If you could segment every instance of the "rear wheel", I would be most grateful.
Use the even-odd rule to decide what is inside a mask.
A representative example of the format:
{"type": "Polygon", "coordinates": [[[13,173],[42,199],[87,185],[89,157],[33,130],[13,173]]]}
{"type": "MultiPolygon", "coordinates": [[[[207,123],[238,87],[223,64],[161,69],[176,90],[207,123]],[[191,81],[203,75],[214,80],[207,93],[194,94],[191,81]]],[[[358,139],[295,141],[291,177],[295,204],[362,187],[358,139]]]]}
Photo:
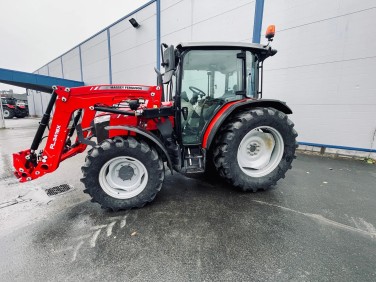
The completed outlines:
{"type": "Polygon", "coordinates": [[[287,170],[291,168],[291,163],[295,157],[296,141],[297,132],[293,129],[294,125],[285,114],[277,110],[270,108],[258,108],[239,113],[230,119],[219,134],[213,154],[214,163],[219,174],[223,177],[231,184],[244,191],[256,191],[260,189],[265,190],[274,185],[279,179],[284,178],[287,170]]]}
{"type": "Polygon", "coordinates": [[[15,111],[13,109],[5,108],[3,110],[5,120],[6,119],[12,119],[15,115],[15,111]]]}
{"type": "Polygon", "coordinates": [[[89,194],[94,202],[98,202],[103,208],[108,208],[113,210],[128,209],[138,207],[142,207],[147,203],[152,201],[160,190],[164,179],[164,169],[162,161],[155,149],[142,140],[138,140],[132,137],[124,138],[118,137],[114,139],[108,139],[102,142],[101,145],[89,151],[85,164],[82,168],[84,176],[81,180],[84,184],[86,188],[84,192],[89,194]]]}

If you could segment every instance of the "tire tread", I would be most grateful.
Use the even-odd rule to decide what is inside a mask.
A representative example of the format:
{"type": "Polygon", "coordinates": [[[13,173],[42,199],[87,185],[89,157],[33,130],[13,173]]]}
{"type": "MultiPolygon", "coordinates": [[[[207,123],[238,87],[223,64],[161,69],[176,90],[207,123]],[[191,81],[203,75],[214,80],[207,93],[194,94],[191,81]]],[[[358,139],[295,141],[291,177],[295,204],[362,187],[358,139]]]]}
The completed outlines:
{"type": "Polygon", "coordinates": [[[153,201],[157,193],[161,190],[164,179],[164,168],[163,163],[156,149],[154,148],[144,141],[130,136],[126,138],[116,137],[113,139],[106,139],[99,145],[89,151],[84,164],[81,168],[83,175],[81,181],[85,186],[84,192],[91,196],[91,201],[99,203],[102,208],[116,210],[125,210],[133,208],[140,208],[153,201]],[[101,162],[106,163],[100,159],[103,158],[108,154],[114,154],[114,152],[121,152],[126,149],[137,151],[151,161],[145,166],[156,171],[152,173],[158,175],[152,183],[148,183],[146,188],[138,195],[132,198],[122,200],[111,197],[104,192],[100,186],[98,181],[94,181],[93,178],[98,178],[100,168],[97,168],[101,162]]]}
{"type": "Polygon", "coordinates": [[[294,128],[294,123],[288,119],[287,115],[273,108],[256,108],[242,111],[234,114],[222,128],[218,135],[214,144],[213,157],[213,162],[220,176],[224,178],[228,182],[235,187],[243,191],[248,191],[255,192],[259,190],[266,190],[275,185],[280,178],[285,178],[286,171],[292,167],[291,164],[292,160],[296,158],[295,151],[297,144],[296,140],[297,134],[294,128]],[[248,176],[243,172],[239,173],[240,168],[234,168],[234,156],[238,155],[233,149],[231,152],[231,145],[238,137],[241,131],[251,124],[263,121],[273,119],[282,124],[287,131],[281,135],[288,135],[288,140],[294,140],[286,144],[283,158],[277,168],[268,175],[258,178],[248,176]],[[275,175],[269,176],[275,172],[275,175]]]}

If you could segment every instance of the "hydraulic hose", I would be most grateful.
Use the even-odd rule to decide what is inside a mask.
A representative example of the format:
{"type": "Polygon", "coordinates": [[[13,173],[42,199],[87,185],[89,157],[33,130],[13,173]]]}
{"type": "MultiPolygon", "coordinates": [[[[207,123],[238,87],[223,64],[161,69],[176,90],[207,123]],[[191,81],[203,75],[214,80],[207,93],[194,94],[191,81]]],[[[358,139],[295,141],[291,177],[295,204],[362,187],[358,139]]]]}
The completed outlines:
{"type": "Polygon", "coordinates": [[[37,150],[44,133],[45,130],[48,124],[50,119],[50,115],[56,100],[57,96],[57,94],[53,90],[52,95],[46,110],[41,120],[37,131],[35,136],[34,137],[31,147],[30,146],[31,153],[33,153],[37,150]]]}

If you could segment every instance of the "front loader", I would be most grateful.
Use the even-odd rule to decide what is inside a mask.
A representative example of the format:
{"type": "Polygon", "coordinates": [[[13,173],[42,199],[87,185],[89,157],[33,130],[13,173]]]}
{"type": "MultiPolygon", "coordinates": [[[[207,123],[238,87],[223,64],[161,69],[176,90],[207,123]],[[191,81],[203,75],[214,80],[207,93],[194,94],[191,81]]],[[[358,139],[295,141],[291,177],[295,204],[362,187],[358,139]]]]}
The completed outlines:
{"type": "Polygon", "coordinates": [[[55,86],[51,98],[30,149],[13,154],[15,173],[21,182],[33,180],[57,169],[61,161],[85,151],[90,145],[85,162],[82,168],[85,192],[103,207],[115,210],[141,207],[152,201],[162,186],[165,175],[165,165],[169,170],[186,174],[203,173],[213,169],[230,184],[244,191],[264,190],[276,184],[279,179],[284,177],[295,156],[297,133],[287,115],[293,113],[286,104],[277,100],[262,99],[262,77],[264,60],[277,52],[269,44],[275,34],[273,28],[267,31],[268,45],[230,42],[182,43],[175,47],[161,44],[163,75],[157,71],[157,86],[133,85],[99,85],[70,88],[55,86]],[[38,151],[53,108],[55,109],[45,147],[38,151]]]}

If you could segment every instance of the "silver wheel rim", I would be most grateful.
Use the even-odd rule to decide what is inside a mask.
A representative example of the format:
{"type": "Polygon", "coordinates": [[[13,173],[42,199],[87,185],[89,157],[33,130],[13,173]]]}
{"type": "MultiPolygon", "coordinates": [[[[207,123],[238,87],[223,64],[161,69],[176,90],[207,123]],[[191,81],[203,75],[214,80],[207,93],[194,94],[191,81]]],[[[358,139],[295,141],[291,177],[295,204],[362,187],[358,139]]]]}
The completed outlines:
{"type": "Polygon", "coordinates": [[[120,199],[128,199],[136,196],[142,192],[145,188],[148,182],[148,173],[146,167],[138,160],[134,158],[126,156],[121,156],[112,159],[107,162],[101,169],[99,175],[99,182],[101,186],[105,193],[115,198],[120,199]]]}
{"type": "Polygon", "coordinates": [[[253,177],[262,177],[272,172],[279,164],[282,158],[284,150],[284,142],[280,133],[274,128],[267,126],[261,126],[252,130],[245,135],[240,143],[237,154],[237,159],[240,169],[247,175],[253,177]]]}
{"type": "Polygon", "coordinates": [[[5,109],[4,108],[3,113],[5,118],[7,118],[11,115],[10,114],[9,110],[5,109]]]}

